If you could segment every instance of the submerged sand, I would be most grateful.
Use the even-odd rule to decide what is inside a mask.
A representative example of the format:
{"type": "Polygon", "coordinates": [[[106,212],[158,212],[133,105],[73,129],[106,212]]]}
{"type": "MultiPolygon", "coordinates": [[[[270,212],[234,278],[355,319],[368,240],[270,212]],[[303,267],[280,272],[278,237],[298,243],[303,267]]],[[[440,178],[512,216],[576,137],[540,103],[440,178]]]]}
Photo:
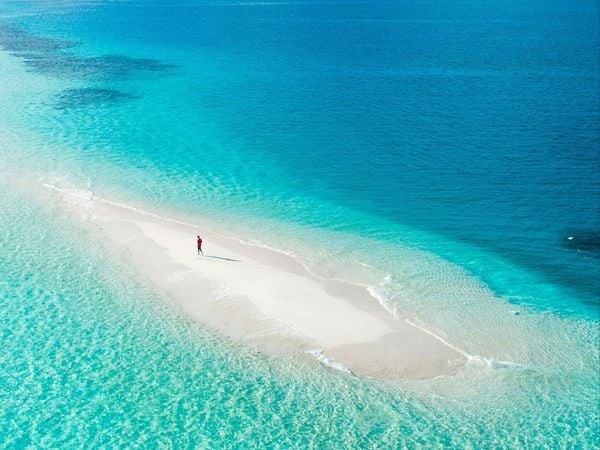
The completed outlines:
{"type": "Polygon", "coordinates": [[[454,373],[466,362],[466,357],[456,349],[434,335],[404,320],[396,320],[365,287],[342,281],[325,279],[315,276],[291,256],[272,250],[248,244],[201,229],[193,225],[169,219],[103,199],[55,189],[71,209],[85,216],[85,223],[122,252],[141,275],[148,279],[194,319],[218,331],[271,353],[281,354],[303,352],[312,354],[335,367],[343,366],[356,375],[381,379],[427,378],[454,373]],[[204,238],[204,256],[196,254],[195,241],[197,233],[204,238]]]}

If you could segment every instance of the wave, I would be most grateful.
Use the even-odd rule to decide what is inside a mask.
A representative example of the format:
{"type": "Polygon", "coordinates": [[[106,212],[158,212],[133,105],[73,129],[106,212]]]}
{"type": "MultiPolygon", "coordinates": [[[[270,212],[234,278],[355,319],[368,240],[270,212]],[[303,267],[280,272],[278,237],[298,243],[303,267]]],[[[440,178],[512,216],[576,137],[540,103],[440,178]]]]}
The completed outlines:
{"type": "Polygon", "coordinates": [[[345,373],[352,374],[351,370],[342,364],[330,358],[323,353],[323,349],[314,349],[312,350],[308,350],[304,352],[313,356],[320,362],[326,366],[331,368],[345,373]]]}

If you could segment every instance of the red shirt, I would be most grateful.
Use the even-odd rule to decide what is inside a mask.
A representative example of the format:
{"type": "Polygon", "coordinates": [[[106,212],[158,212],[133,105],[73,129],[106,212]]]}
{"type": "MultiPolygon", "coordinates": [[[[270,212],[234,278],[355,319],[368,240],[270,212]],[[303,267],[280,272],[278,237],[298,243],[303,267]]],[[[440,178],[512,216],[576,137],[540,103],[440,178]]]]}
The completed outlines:
{"type": "Polygon", "coordinates": [[[198,238],[197,243],[198,248],[200,248],[202,244],[202,239],[200,238],[198,238]]]}

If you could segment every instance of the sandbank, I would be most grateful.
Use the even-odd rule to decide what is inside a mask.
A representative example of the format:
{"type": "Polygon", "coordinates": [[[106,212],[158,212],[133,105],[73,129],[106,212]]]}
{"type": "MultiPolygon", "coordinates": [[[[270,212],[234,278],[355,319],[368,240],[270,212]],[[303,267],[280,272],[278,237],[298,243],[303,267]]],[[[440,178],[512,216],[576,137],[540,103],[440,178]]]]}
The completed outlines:
{"type": "Polygon", "coordinates": [[[303,353],[315,355],[318,360],[360,376],[381,379],[428,378],[455,373],[468,360],[462,353],[444,341],[404,320],[396,320],[365,287],[343,281],[324,279],[311,273],[293,257],[277,251],[245,243],[190,224],[162,217],[116,202],[46,185],[56,191],[68,207],[94,229],[95,234],[117,248],[143,277],[149,280],[193,319],[214,330],[270,353],[303,353]],[[196,234],[204,238],[204,256],[196,254],[196,234]]]}

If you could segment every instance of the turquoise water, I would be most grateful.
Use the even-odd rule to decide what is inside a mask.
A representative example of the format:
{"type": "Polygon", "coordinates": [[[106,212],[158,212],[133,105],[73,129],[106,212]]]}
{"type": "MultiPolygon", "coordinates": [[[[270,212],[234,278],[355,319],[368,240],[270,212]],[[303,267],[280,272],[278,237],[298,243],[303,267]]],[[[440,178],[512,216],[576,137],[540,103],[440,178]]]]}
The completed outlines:
{"type": "Polygon", "coordinates": [[[94,445],[357,448],[429,445],[489,447],[598,446],[598,398],[599,191],[598,12],[594,2],[526,4],[521,2],[368,3],[134,2],[6,3],[0,8],[1,120],[1,228],[2,373],[2,439],[9,447],[94,445]],[[353,378],[303,360],[278,360],[251,351],[190,323],[123,265],[122,259],[71,223],[46,195],[31,187],[41,179],[205,224],[211,228],[292,252],[312,270],[326,276],[347,278],[370,287],[388,308],[431,329],[475,357],[460,375],[426,381],[385,384],[353,378]]]}

